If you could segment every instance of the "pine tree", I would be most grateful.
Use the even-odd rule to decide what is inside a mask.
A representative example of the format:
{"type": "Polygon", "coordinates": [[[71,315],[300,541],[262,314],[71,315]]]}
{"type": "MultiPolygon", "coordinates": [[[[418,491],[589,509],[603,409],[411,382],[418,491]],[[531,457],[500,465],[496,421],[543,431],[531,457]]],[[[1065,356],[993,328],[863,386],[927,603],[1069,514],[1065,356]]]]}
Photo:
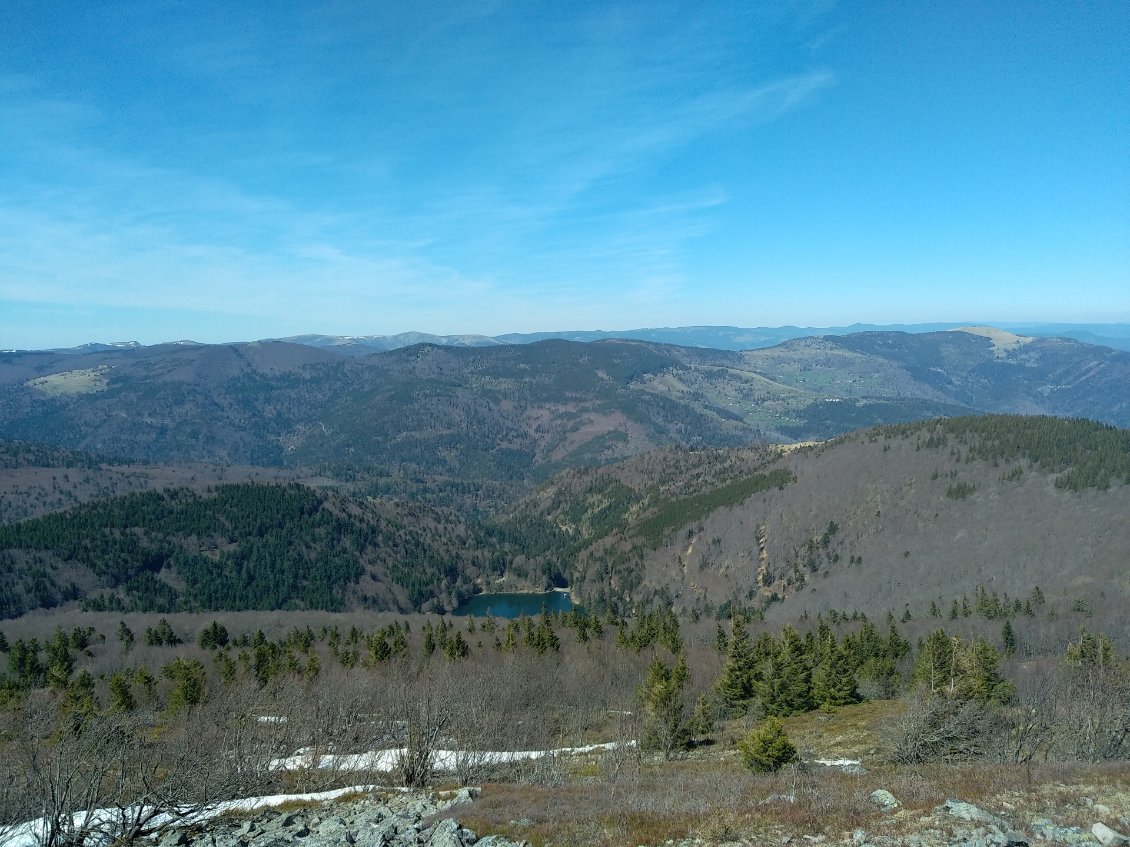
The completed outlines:
{"type": "Polygon", "coordinates": [[[110,697],[109,710],[113,712],[128,712],[133,710],[136,706],[129,679],[124,672],[116,672],[110,678],[108,688],[110,697]]]}
{"type": "Polygon", "coordinates": [[[728,649],[728,638],[720,622],[716,627],[716,633],[713,642],[713,648],[720,654],[726,653],[728,649]]]}
{"type": "Polygon", "coordinates": [[[930,634],[920,649],[912,673],[912,681],[924,685],[930,694],[941,693],[952,683],[954,673],[953,660],[955,646],[943,630],[939,629],[930,634]]]}
{"type": "MultiPolygon", "coordinates": [[[[235,681],[237,674],[237,667],[235,663],[231,658],[227,651],[222,651],[216,653],[213,659],[213,663],[217,671],[222,682],[226,684],[230,684],[235,681]]],[[[312,657],[317,655],[312,653],[312,657]]]]}
{"type": "Polygon", "coordinates": [[[449,659],[456,660],[465,658],[469,655],[470,649],[461,631],[456,630],[453,636],[450,636],[446,639],[443,650],[445,654],[449,659]]]}
{"type": "Polygon", "coordinates": [[[1010,620],[1006,619],[1002,628],[1002,638],[1003,652],[1005,656],[1011,656],[1015,654],[1017,649],[1017,645],[1016,636],[1010,620]]]}
{"type": "Polygon", "coordinates": [[[975,699],[982,702],[1006,703],[1011,700],[1015,692],[1015,687],[1003,677],[999,669],[1000,653],[981,636],[971,643],[958,650],[955,657],[956,695],[962,699],[975,699]]]}
{"type": "Polygon", "coordinates": [[[796,748],[789,739],[779,719],[772,717],[763,723],[759,729],[753,731],[738,743],[745,766],[753,771],[761,773],[775,772],[785,765],[797,761],[798,757],[796,748]]]}
{"type": "Polygon", "coordinates": [[[861,698],[857,690],[855,676],[850,657],[843,647],[833,642],[825,652],[824,659],[813,673],[812,682],[813,698],[818,705],[841,706],[859,702],[861,698]]]}
{"type": "Polygon", "coordinates": [[[743,713],[755,695],[754,686],[756,667],[752,647],[744,623],[736,614],[731,620],[731,633],[725,662],[715,686],[721,700],[731,710],[743,713]]]}
{"type": "Polygon", "coordinates": [[[637,693],[644,713],[643,744],[644,749],[661,751],[666,759],[677,751],[686,749],[690,743],[693,729],[686,701],[686,691],[689,675],[684,652],[680,652],[678,662],[674,668],[670,668],[659,658],[654,659],[649,667],[647,677],[637,693]]]}
{"type": "Polygon", "coordinates": [[[786,626],[782,631],[779,645],[776,653],[765,667],[759,686],[761,700],[767,714],[781,717],[808,711],[815,705],[813,700],[810,661],[802,639],[791,626],[786,626]]]}

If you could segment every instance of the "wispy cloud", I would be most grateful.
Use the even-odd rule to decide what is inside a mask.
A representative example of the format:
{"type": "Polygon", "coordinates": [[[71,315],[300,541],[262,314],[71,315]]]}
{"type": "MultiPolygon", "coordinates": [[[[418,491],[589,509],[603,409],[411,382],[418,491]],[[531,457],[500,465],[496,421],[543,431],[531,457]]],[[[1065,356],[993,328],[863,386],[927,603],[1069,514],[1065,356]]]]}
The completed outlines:
{"type": "Polygon", "coordinates": [[[0,75],[0,122],[18,131],[0,143],[0,167],[18,176],[0,198],[0,298],[13,302],[116,308],[127,306],[305,318],[327,329],[371,314],[374,331],[439,327],[431,311],[467,321],[521,315],[533,302],[577,309],[598,288],[637,303],[673,296],[683,282],[683,247],[712,229],[712,216],[729,201],[725,174],[709,170],[673,181],[656,177],[703,138],[739,133],[803,107],[836,82],[829,69],[811,69],[765,78],[741,59],[749,43],[726,29],[726,7],[585,6],[572,13],[534,13],[508,2],[472,6],[452,5],[434,20],[405,4],[382,18],[343,5],[308,27],[284,28],[266,15],[211,6],[197,20],[176,6],[134,10],[147,21],[124,46],[152,65],[156,88],[124,106],[56,89],[27,74],[0,75]],[[155,121],[153,139],[128,123],[134,115],[155,121]],[[240,26],[213,27],[218,15],[240,26]]]}

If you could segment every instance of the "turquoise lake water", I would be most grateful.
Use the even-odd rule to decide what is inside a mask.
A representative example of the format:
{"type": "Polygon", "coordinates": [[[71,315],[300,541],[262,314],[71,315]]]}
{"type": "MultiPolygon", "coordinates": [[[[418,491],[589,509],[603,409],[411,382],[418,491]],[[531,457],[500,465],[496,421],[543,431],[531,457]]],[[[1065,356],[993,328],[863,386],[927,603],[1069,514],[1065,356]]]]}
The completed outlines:
{"type": "Polygon", "coordinates": [[[567,593],[553,591],[544,593],[504,593],[480,594],[471,598],[453,612],[454,615],[484,617],[492,613],[496,618],[513,619],[523,615],[536,616],[545,608],[553,612],[567,612],[573,609],[574,605],[567,593]]]}

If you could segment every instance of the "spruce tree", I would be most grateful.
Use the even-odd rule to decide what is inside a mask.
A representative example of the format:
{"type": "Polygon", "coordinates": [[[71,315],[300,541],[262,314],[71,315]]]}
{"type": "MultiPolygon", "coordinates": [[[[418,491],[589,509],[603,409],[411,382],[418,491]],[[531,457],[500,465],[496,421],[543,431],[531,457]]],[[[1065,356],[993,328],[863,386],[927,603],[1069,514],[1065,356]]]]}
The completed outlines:
{"type": "Polygon", "coordinates": [[[128,676],[123,672],[116,672],[110,677],[108,689],[110,699],[109,710],[113,712],[128,712],[133,710],[136,704],[128,676]]]}
{"type": "Polygon", "coordinates": [[[713,647],[717,653],[722,654],[728,652],[729,641],[720,622],[716,627],[716,633],[713,642],[713,647]]]}
{"type": "Polygon", "coordinates": [[[684,652],[680,652],[676,667],[670,668],[659,658],[654,659],[649,667],[647,676],[637,693],[644,714],[643,749],[662,752],[665,758],[669,758],[674,752],[686,749],[690,744],[693,726],[688,713],[686,692],[689,676],[684,652]]]}
{"type": "Polygon", "coordinates": [[[449,659],[456,660],[465,658],[469,655],[470,649],[461,631],[456,630],[453,636],[450,636],[446,639],[443,650],[445,654],[449,659]]]}
{"type": "Polygon", "coordinates": [[[843,647],[833,642],[826,651],[823,661],[813,673],[812,681],[813,699],[818,705],[841,706],[859,702],[861,698],[856,687],[856,680],[850,657],[843,647]]]}
{"type": "Polygon", "coordinates": [[[783,629],[776,654],[764,669],[759,687],[759,693],[766,713],[772,716],[786,716],[804,712],[813,708],[812,680],[809,658],[802,639],[790,625],[783,629]]]}
{"type": "Polygon", "coordinates": [[[763,773],[775,772],[785,765],[797,761],[798,757],[796,748],[789,739],[779,719],[772,717],[763,723],[759,729],[753,731],[737,744],[746,767],[756,772],[763,773]]]}
{"type": "Polygon", "coordinates": [[[539,655],[543,655],[547,652],[558,652],[560,648],[560,640],[553,628],[548,616],[542,616],[538,624],[534,634],[534,648],[539,655]]]}
{"type": "Polygon", "coordinates": [[[955,657],[955,667],[956,684],[953,691],[960,699],[975,699],[982,702],[1006,703],[1011,700],[1015,692],[1015,688],[999,671],[1000,653],[981,636],[971,643],[958,650],[955,657]]]}
{"type": "Polygon", "coordinates": [[[1017,649],[1016,635],[1010,620],[1006,619],[1002,628],[1002,640],[1003,652],[1005,656],[1011,656],[1015,654],[1017,649]]]}
{"type": "Polygon", "coordinates": [[[725,662],[715,686],[720,698],[727,708],[732,711],[744,713],[754,696],[754,682],[756,667],[752,647],[744,623],[736,614],[731,620],[731,633],[725,662]]]}
{"type": "Polygon", "coordinates": [[[931,633],[920,649],[912,672],[912,680],[926,687],[927,691],[932,694],[944,692],[952,682],[954,669],[953,665],[954,645],[943,630],[939,629],[931,633]]]}

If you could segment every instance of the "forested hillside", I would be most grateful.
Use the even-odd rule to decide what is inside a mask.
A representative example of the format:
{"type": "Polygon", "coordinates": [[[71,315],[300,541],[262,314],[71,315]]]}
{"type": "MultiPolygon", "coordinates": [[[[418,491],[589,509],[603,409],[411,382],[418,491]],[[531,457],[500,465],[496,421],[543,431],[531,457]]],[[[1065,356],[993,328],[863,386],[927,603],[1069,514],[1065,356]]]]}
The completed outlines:
{"type": "Polygon", "coordinates": [[[563,574],[578,595],[597,605],[659,600],[698,615],[713,616],[737,608],[764,612],[784,621],[805,613],[897,610],[919,616],[975,600],[980,587],[1015,600],[1040,587],[1059,603],[1112,621],[1130,594],[1124,563],[1130,559],[1130,535],[1125,530],[1125,515],[1130,514],[1130,433],[1087,421],[986,415],[877,428],[769,458],[763,453],[699,451],[637,458],[602,469],[564,474],[514,510],[503,526],[524,528],[540,542],[525,547],[552,561],[572,561],[572,570],[563,574]],[[684,490],[663,481],[667,466],[693,482],[684,490]]]}
{"type": "Polygon", "coordinates": [[[741,353],[620,340],[583,343],[553,340],[533,344],[464,348],[421,345],[355,358],[296,344],[181,345],[64,353],[7,353],[0,356],[0,436],[148,462],[201,462],[271,466],[327,474],[359,494],[397,496],[494,513],[563,469],[603,464],[669,446],[704,448],[832,438],[857,428],[978,412],[1048,413],[1083,416],[1122,426],[1130,424],[1130,354],[1061,339],[1034,339],[981,330],[922,334],[872,333],[791,341],[781,346],[741,353]]]}
{"type": "MultiPolygon", "coordinates": [[[[983,591],[1010,609],[1040,587],[1053,607],[1108,621],[1130,596],[1124,564],[1130,557],[1124,517],[1130,513],[1130,432],[1091,422],[1035,417],[979,416],[882,427],[799,448],[663,449],[601,467],[565,471],[497,516],[485,517],[390,498],[359,498],[296,485],[234,484],[158,490],[100,499],[0,528],[0,559],[7,575],[4,614],[80,600],[90,609],[176,610],[269,608],[443,610],[505,577],[508,585],[538,589],[566,585],[585,607],[622,613],[650,605],[669,606],[696,617],[726,618],[735,610],[787,620],[818,612],[927,615],[972,606],[983,591]]],[[[1060,631],[1044,614],[1043,626],[1060,631]]]]}
{"type": "Polygon", "coordinates": [[[471,592],[472,581],[493,565],[487,551],[453,515],[417,507],[371,506],[297,485],[227,484],[199,492],[183,489],[144,492],[100,500],[69,510],[0,527],[0,565],[5,575],[0,604],[4,616],[15,616],[27,609],[81,599],[83,607],[93,610],[166,611],[204,609],[337,609],[362,606],[407,610],[452,605],[471,592]]]}
{"type": "Polygon", "coordinates": [[[175,487],[202,489],[221,482],[290,481],[303,478],[302,472],[286,468],[220,464],[215,462],[201,462],[154,465],[32,443],[0,439],[0,525],[74,507],[86,502],[128,493],[175,487]]]}

